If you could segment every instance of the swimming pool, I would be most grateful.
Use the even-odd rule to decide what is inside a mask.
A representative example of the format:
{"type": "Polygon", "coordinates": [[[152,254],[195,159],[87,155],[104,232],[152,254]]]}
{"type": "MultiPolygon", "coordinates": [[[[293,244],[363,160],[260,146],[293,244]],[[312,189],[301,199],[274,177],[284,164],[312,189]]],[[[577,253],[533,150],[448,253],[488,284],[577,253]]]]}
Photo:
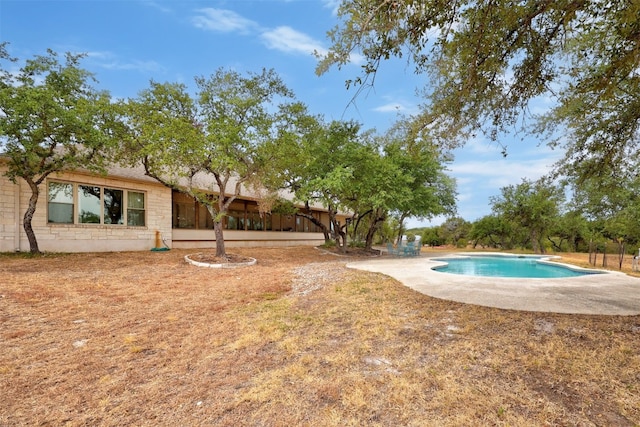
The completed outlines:
{"type": "Polygon", "coordinates": [[[432,267],[436,271],[461,275],[503,277],[526,278],[555,278],[574,277],[592,274],[597,274],[600,272],[594,272],[569,268],[561,265],[550,264],[540,261],[546,256],[500,256],[479,255],[472,256],[441,258],[433,259],[437,261],[447,262],[446,265],[432,267]]]}

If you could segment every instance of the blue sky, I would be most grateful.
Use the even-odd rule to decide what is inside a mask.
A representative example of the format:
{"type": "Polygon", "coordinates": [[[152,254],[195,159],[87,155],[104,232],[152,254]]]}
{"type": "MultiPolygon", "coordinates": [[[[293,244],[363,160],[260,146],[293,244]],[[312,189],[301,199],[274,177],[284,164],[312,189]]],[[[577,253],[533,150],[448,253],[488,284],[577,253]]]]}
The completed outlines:
{"type": "MultiPolygon", "coordinates": [[[[345,89],[345,80],[359,75],[359,64],[355,63],[338,70],[334,68],[319,78],[315,73],[316,60],[312,54],[314,50],[322,53],[330,46],[326,32],[336,25],[337,0],[254,0],[204,1],[86,0],[0,0],[0,40],[10,43],[8,49],[13,56],[24,59],[45,53],[48,47],[58,52],[87,53],[81,65],[95,74],[98,88],[109,90],[115,98],[134,97],[149,85],[151,79],[161,82],[181,82],[194,89],[194,77],[210,75],[222,67],[244,73],[273,68],[300,100],[309,106],[311,112],[332,119],[357,120],[366,129],[374,128],[383,133],[397,118],[398,113],[409,114],[415,113],[422,100],[415,95],[416,89],[426,83],[426,76],[415,76],[411,66],[399,60],[383,64],[376,78],[375,87],[353,99],[354,91],[345,89]]],[[[456,153],[455,161],[449,165],[450,173],[458,182],[458,214],[470,222],[490,213],[489,197],[499,195],[501,186],[519,183],[522,178],[535,179],[543,175],[560,155],[531,139],[521,140],[520,136],[500,141],[508,146],[509,156],[503,159],[500,147],[482,138],[470,141],[456,153]]],[[[437,218],[432,223],[410,220],[408,226],[437,224],[443,219],[437,218]]]]}

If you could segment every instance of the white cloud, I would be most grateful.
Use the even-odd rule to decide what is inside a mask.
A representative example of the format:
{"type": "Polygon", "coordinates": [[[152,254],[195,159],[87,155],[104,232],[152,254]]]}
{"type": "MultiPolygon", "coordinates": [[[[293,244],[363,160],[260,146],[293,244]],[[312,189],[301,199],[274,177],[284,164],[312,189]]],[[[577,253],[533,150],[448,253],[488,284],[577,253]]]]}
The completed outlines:
{"type": "Polygon", "coordinates": [[[518,184],[525,178],[531,180],[536,180],[549,172],[555,160],[549,157],[527,160],[517,160],[504,159],[484,161],[475,160],[463,162],[455,162],[450,165],[451,174],[458,178],[458,184],[478,186],[485,188],[501,188],[509,185],[518,184]]]}
{"type": "Polygon", "coordinates": [[[392,102],[380,106],[375,108],[374,107],[374,111],[383,113],[392,112],[400,112],[407,111],[407,108],[405,106],[398,102],[392,102]]]}
{"type": "Polygon", "coordinates": [[[382,97],[387,102],[374,108],[373,111],[381,113],[400,113],[404,115],[411,115],[419,113],[419,108],[411,102],[406,100],[401,97],[396,97],[393,95],[387,95],[382,97]]]}
{"type": "Polygon", "coordinates": [[[479,154],[485,155],[492,156],[500,155],[502,148],[497,142],[491,141],[483,136],[479,135],[474,138],[469,139],[462,148],[458,150],[459,152],[479,154]]]}
{"type": "Polygon", "coordinates": [[[143,4],[156,9],[163,13],[173,13],[172,9],[169,8],[158,2],[150,0],[146,0],[148,1],[143,1],[143,4]]]}
{"type": "Polygon", "coordinates": [[[164,72],[164,67],[155,61],[133,60],[123,61],[114,54],[110,52],[93,51],[86,54],[88,59],[89,59],[99,67],[111,70],[132,70],[147,73],[153,73],[164,72]]]}
{"type": "MultiPolygon", "coordinates": [[[[456,177],[456,183],[458,187],[463,187],[472,184],[476,182],[476,179],[471,177],[456,177]]],[[[450,175],[452,174],[447,174],[450,175]]]]}
{"type": "Polygon", "coordinates": [[[473,193],[459,193],[457,196],[457,200],[460,201],[464,201],[473,200],[474,196],[473,193]]]}
{"type": "Polygon", "coordinates": [[[354,64],[355,65],[360,65],[365,64],[366,60],[364,56],[358,53],[352,53],[354,52],[350,53],[349,58],[350,63],[354,64]]]}
{"type": "Polygon", "coordinates": [[[529,101],[529,107],[531,114],[536,115],[543,115],[549,113],[549,111],[557,105],[556,100],[549,94],[544,95],[536,97],[529,101]]]}
{"type": "MultiPolygon", "coordinates": [[[[255,31],[260,31],[260,38],[268,49],[276,50],[290,54],[300,54],[323,57],[328,54],[328,49],[319,41],[302,32],[296,30],[289,26],[280,26],[270,29],[264,29],[255,21],[245,18],[233,11],[224,9],[206,8],[197,10],[199,14],[192,18],[193,25],[200,29],[211,31],[227,33],[234,32],[247,35],[255,31]]],[[[364,56],[353,52],[350,56],[350,62],[360,66],[364,61],[364,56]]],[[[339,5],[339,1],[328,1],[325,6],[339,5]]]]}
{"type": "Polygon", "coordinates": [[[196,27],[204,30],[229,33],[234,32],[242,34],[248,34],[253,31],[261,31],[260,38],[268,49],[277,50],[291,54],[302,54],[311,56],[315,54],[323,56],[327,54],[328,50],[318,41],[307,35],[288,26],[281,26],[271,29],[262,29],[258,23],[249,19],[245,18],[231,10],[208,8],[198,10],[199,15],[196,16],[191,20],[196,27]]]}
{"type": "Polygon", "coordinates": [[[101,60],[109,60],[113,59],[115,55],[113,53],[104,51],[89,51],[91,52],[87,52],[87,57],[94,59],[101,60]]]}
{"type": "Polygon", "coordinates": [[[327,8],[332,10],[332,15],[337,15],[337,12],[339,7],[342,2],[342,0],[323,0],[324,6],[327,8]]]}
{"type": "Polygon", "coordinates": [[[288,53],[299,53],[308,55],[312,55],[316,52],[321,55],[325,55],[327,51],[319,41],[315,40],[307,35],[287,26],[279,26],[277,28],[265,31],[261,35],[262,40],[269,49],[273,49],[288,53]]]}
{"type": "Polygon", "coordinates": [[[142,72],[159,72],[165,70],[160,64],[155,61],[150,61],[134,60],[130,62],[115,62],[108,64],[102,65],[107,68],[122,70],[134,70],[142,72]]]}
{"type": "Polygon", "coordinates": [[[210,8],[196,10],[200,14],[192,18],[192,22],[194,26],[200,29],[211,31],[228,33],[231,32],[237,32],[243,34],[247,34],[253,29],[259,25],[253,21],[245,18],[231,10],[210,8]]]}
{"type": "Polygon", "coordinates": [[[381,105],[373,109],[373,111],[384,113],[394,112],[395,113],[401,113],[407,115],[411,115],[419,112],[415,105],[410,104],[403,101],[396,101],[394,102],[390,102],[386,104],[381,105]]]}

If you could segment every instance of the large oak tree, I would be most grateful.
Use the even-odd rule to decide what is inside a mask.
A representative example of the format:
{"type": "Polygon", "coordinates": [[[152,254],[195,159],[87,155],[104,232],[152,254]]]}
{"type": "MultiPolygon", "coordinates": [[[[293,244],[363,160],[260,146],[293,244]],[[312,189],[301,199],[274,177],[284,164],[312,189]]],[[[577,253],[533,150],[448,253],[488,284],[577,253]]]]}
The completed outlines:
{"type": "MultiPolygon", "coordinates": [[[[122,128],[117,111],[108,92],[95,90],[90,84],[93,78],[91,73],[81,68],[79,64],[82,56],[67,53],[62,62],[54,51],[49,50],[46,55],[34,57],[25,61],[24,65],[18,69],[0,68],[0,154],[6,158],[8,169],[6,175],[13,183],[22,178],[28,185],[32,193],[22,221],[32,254],[40,252],[32,221],[37,206],[42,184],[50,174],[83,168],[94,171],[104,171],[107,158],[111,149],[118,140],[122,128]]],[[[0,48],[0,60],[9,64],[18,62],[7,54],[6,45],[2,44],[0,48]]]]}
{"type": "Polygon", "coordinates": [[[316,118],[313,132],[309,132],[306,137],[296,139],[294,144],[285,145],[292,151],[286,156],[281,156],[280,168],[288,185],[298,200],[307,203],[319,203],[328,209],[334,240],[346,251],[347,224],[338,220],[338,212],[348,212],[355,227],[366,223],[365,248],[371,249],[375,234],[390,214],[394,214],[404,219],[410,217],[429,218],[435,215],[454,212],[455,206],[455,184],[445,173],[444,160],[432,144],[414,137],[404,122],[400,122],[384,135],[376,135],[374,131],[362,131],[359,123],[351,122],[333,121],[327,124],[316,118]]]}
{"type": "Polygon", "coordinates": [[[567,155],[558,169],[568,165],[584,180],[617,171],[626,172],[637,168],[640,117],[640,2],[624,0],[529,0],[507,1],[475,0],[443,1],[437,0],[343,0],[338,13],[341,21],[329,34],[333,46],[319,64],[318,73],[325,73],[332,65],[343,66],[357,54],[365,57],[361,75],[355,76],[347,84],[372,85],[382,62],[393,57],[404,57],[415,66],[415,73],[425,76],[424,94],[425,104],[415,123],[423,131],[441,138],[441,142],[454,146],[463,144],[469,135],[482,131],[508,148],[500,139],[502,134],[532,123],[538,124],[527,129],[545,137],[550,144],[563,146],[567,155]],[[539,118],[530,112],[534,100],[543,101],[552,108],[539,118]]]}
{"type": "Polygon", "coordinates": [[[561,208],[564,201],[564,194],[561,188],[544,180],[532,181],[524,179],[520,184],[503,187],[500,196],[491,197],[492,212],[496,215],[510,222],[527,233],[532,249],[537,253],[544,253],[544,241],[558,219],[561,208]]]}
{"type": "Polygon", "coordinates": [[[227,215],[232,202],[240,195],[243,186],[259,185],[273,169],[274,156],[280,141],[280,131],[292,117],[290,113],[295,102],[293,94],[273,70],[264,70],[260,73],[250,73],[245,76],[233,71],[220,69],[209,77],[196,77],[197,94],[194,99],[183,84],[151,82],[151,86],[127,103],[130,129],[125,156],[129,163],[142,162],[147,174],[170,188],[193,197],[206,207],[212,218],[216,242],[216,257],[226,257],[223,229],[223,219],[227,215]]]}

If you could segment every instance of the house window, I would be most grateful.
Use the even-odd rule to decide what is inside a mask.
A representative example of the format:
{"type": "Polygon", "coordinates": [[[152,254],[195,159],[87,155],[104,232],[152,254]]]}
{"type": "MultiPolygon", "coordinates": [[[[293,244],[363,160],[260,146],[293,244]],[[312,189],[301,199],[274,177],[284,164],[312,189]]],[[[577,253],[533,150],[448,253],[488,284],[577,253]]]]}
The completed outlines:
{"type": "Polygon", "coordinates": [[[99,186],[78,185],[78,223],[87,223],[98,224],[100,223],[101,213],[100,196],[101,190],[99,186]]]}
{"type": "Polygon", "coordinates": [[[295,231],[295,223],[294,216],[292,215],[286,215],[282,217],[281,225],[282,223],[282,230],[285,231],[295,231]]]}
{"type": "Polygon", "coordinates": [[[103,218],[104,224],[123,224],[123,196],[124,192],[121,190],[108,188],[104,188],[103,201],[103,218]]]}
{"type": "Polygon", "coordinates": [[[143,192],[127,191],[127,226],[145,226],[145,196],[143,192]]]}
{"type": "Polygon", "coordinates": [[[260,217],[259,213],[255,212],[247,212],[246,216],[247,218],[247,230],[263,230],[264,228],[263,222],[261,217],[260,217]]]}
{"type": "Polygon", "coordinates": [[[55,182],[50,180],[47,185],[48,199],[48,223],[121,225],[126,224],[130,226],[145,226],[145,192],[131,191],[91,185],[55,182]],[[124,208],[125,204],[127,206],[126,213],[124,208]]]}
{"type": "Polygon", "coordinates": [[[48,184],[48,223],[61,223],[72,224],[73,222],[74,203],[73,190],[73,185],[68,183],[50,182],[48,184]]]}
{"type": "Polygon", "coordinates": [[[243,211],[229,210],[227,213],[227,224],[226,229],[233,230],[245,230],[245,216],[243,211]]]}
{"type": "Polygon", "coordinates": [[[196,229],[196,203],[193,198],[182,193],[173,191],[173,210],[172,214],[173,218],[173,228],[196,229]]]}
{"type": "MultiPolygon", "coordinates": [[[[258,204],[254,201],[237,199],[231,203],[222,220],[221,225],[224,230],[258,231],[317,232],[321,230],[308,219],[291,214],[285,215],[278,213],[266,213],[260,215],[258,204]]],[[[172,194],[172,228],[181,229],[210,230],[214,228],[213,220],[205,204],[199,202],[193,197],[173,189],[172,194]]],[[[211,200],[215,199],[215,195],[211,195],[211,200]]],[[[321,213],[315,213],[319,219],[321,213]]]]}
{"type": "Polygon", "coordinates": [[[198,203],[198,229],[213,229],[213,220],[206,206],[202,204],[198,203]]]}

